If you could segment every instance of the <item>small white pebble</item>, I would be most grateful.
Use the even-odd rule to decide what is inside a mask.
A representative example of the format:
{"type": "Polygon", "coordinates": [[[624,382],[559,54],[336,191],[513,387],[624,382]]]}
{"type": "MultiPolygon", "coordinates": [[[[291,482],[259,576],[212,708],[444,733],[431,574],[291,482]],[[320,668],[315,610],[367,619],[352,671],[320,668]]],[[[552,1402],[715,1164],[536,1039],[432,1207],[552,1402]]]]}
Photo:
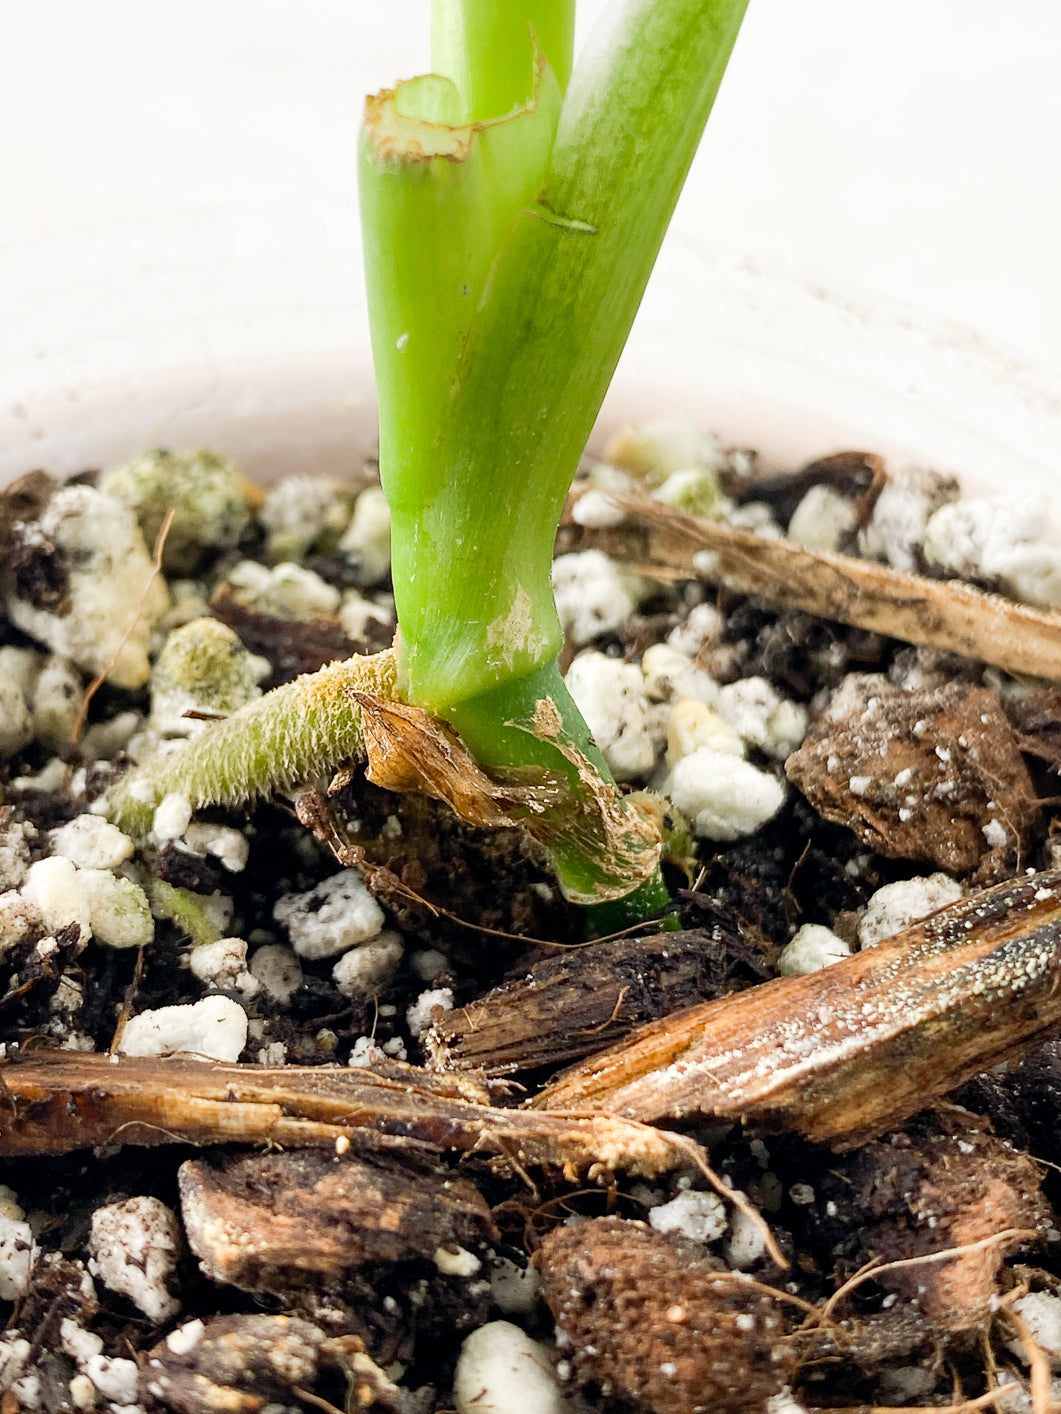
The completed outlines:
{"type": "Polygon", "coordinates": [[[784,976],[805,975],[819,970],[851,955],[851,948],[829,928],[815,924],[805,924],[799,928],[791,940],[782,951],[778,960],[778,972],[784,976]]]}
{"type": "Polygon", "coordinates": [[[858,926],[859,943],[862,948],[872,947],[939,909],[962,898],[962,886],[945,874],[936,873],[931,875],[897,882],[884,886],[871,896],[858,926]]]}
{"type": "Polygon", "coordinates": [[[184,839],[190,849],[197,854],[214,856],[230,873],[239,873],[245,869],[249,856],[249,841],[243,831],[230,827],[197,821],[189,825],[184,832],[184,839]]]}
{"type": "Polygon", "coordinates": [[[443,953],[435,949],[423,949],[413,953],[410,960],[413,971],[423,982],[432,983],[448,967],[448,959],[443,953]]]}
{"type": "Polygon", "coordinates": [[[391,979],[399,966],[404,952],[404,945],[399,934],[392,930],[385,930],[373,938],[350,949],[343,954],[333,968],[332,977],[339,991],[346,997],[371,996],[377,995],[391,979]]]}
{"type": "Polygon", "coordinates": [[[710,603],[701,603],[692,608],[684,621],[671,631],[667,640],[669,645],[694,660],[705,648],[710,646],[717,640],[722,628],[722,618],[717,608],[710,603]]]}
{"type": "Polygon", "coordinates": [[[387,574],[390,567],[391,553],[390,545],[391,537],[389,508],[381,487],[369,486],[358,496],[351,520],[339,543],[339,550],[352,563],[358,584],[362,587],[374,585],[387,574]]]}
{"type": "Polygon", "coordinates": [[[993,848],[1000,848],[1005,846],[1010,838],[1004,826],[999,819],[990,819],[981,829],[987,844],[993,848]]]}
{"type": "Polygon", "coordinates": [[[478,1274],[482,1265],[480,1259],[459,1245],[452,1248],[440,1246],[436,1249],[433,1258],[436,1267],[443,1275],[469,1278],[478,1274]]]}
{"type": "Polygon", "coordinates": [[[7,1184],[0,1184],[0,1218],[20,1221],[25,1218],[25,1213],[20,1204],[16,1193],[7,1184]]]}
{"type": "Polygon", "coordinates": [[[124,1406],[135,1404],[139,1390],[139,1368],[136,1361],[126,1358],[105,1356],[101,1354],[90,1357],[85,1363],[84,1372],[101,1395],[115,1404],[124,1406]]]}
{"type": "Polygon", "coordinates": [[[168,1207],[158,1199],[150,1196],[137,1196],[97,1208],[92,1216],[88,1246],[90,1255],[89,1270],[111,1290],[127,1297],[155,1323],[170,1320],[180,1307],[170,1289],[181,1251],[180,1233],[176,1217],[168,1207]]]}
{"type": "Polygon", "coordinates": [[[719,685],[706,671],[697,667],[691,659],[667,643],[658,643],[650,646],[643,654],[641,666],[645,681],[645,690],[650,697],[659,700],[690,699],[712,705],[718,700],[719,685]]]}
{"type": "MultiPolygon", "coordinates": [[[[1013,1308],[1019,1317],[1025,1322],[1034,1341],[1047,1356],[1054,1370],[1061,1370],[1061,1296],[1047,1292],[1032,1292],[1018,1298],[1013,1304],[1013,1308]]],[[[1019,1339],[1014,1337],[1006,1342],[1009,1348],[1027,1364],[1027,1353],[1019,1339]]]]}
{"type": "Polygon", "coordinates": [[[449,1011],[454,1006],[454,994],[451,988],[437,988],[423,991],[407,1009],[406,1018],[410,1033],[419,1040],[431,1028],[433,1012],[437,1009],[449,1011]]]}
{"type": "Polygon", "coordinates": [[[132,839],[112,824],[97,815],[86,813],[77,816],[65,824],[49,831],[52,854],[63,856],[80,868],[112,870],[132,856],[135,847],[132,839]]]}
{"type": "Polygon", "coordinates": [[[717,709],[746,742],[779,759],[783,759],[796,750],[805,735],[809,719],[806,709],[781,697],[767,680],[757,675],[725,685],[719,692],[717,709]]]}
{"type": "Polygon", "coordinates": [[[302,983],[302,969],[298,958],[292,949],[281,944],[267,944],[258,948],[250,958],[249,971],[274,1001],[286,1007],[302,983]]]}
{"type": "Polygon", "coordinates": [[[306,893],[283,895],[274,906],[273,917],[286,927],[295,951],[300,957],[313,960],[335,956],[376,936],[383,930],[384,914],[357,870],[348,869],[330,877],[306,893]]]}
{"type": "Polygon", "coordinates": [[[311,620],[317,617],[334,615],[338,610],[341,598],[340,592],[314,572],[288,561],[284,561],[270,568],[257,561],[246,560],[240,562],[229,571],[226,581],[241,604],[259,613],[292,620],[311,620]]]}
{"type": "Polygon", "coordinates": [[[815,1192],[812,1186],[804,1182],[797,1182],[790,1187],[789,1196],[793,1204],[799,1207],[812,1205],[816,1198],[815,1192]]]}
{"type": "Polygon", "coordinates": [[[453,1396],[458,1414],[562,1414],[564,1403],[556,1379],[549,1352],[510,1322],[495,1321],[480,1327],[465,1339],[455,1370],[453,1396]]]}
{"type": "Polygon", "coordinates": [[[29,709],[24,694],[17,683],[0,677],[0,758],[12,757],[33,739],[34,730],[29,709]]]}
{"type": "Polygon", "coordinates": [[[673,706],[667,721],[667,764],[673,769],[677,762],[701,748],[738,757],[744,757],[745,749],[742,739],[728,722],[704,702],[681,698],[673,706]]]}
{"type": "Polygon", "coordinates": [[[88,1411],[94,1408],[97,1396],[97,1388],[86,1374],[78,1373],[71,1378],[68,1385],[71,1402],[75,1409],[88,1411]]]}
{"type": "Polygon", "coordinates": [[[785,789],[781,782],[747,762],[730,754],[699,748],[675,764],[669,795],[674,804],[691,823],[695,835],[717,841],[729,841],[751,834],[775,815],[784,803],[785,789]]]}
{"type": "Polygon", "coordinates": [[[48,659],[36,680],[31,699],[34,732],[37,738],[52,750],[57,750],[70,739],[79,714],[84,690],[80,674],[67,658],[53,655],[48,659]]]}
{"type": "Polygon", "coordinates": [[[667,1233],[674,1232],[699,1243],[710,1243],[723,1235],[727,1227],[727,1215],[722,1201],[716,1193],[697,1190],[686,1190],[670,1201],[654,1207],[649,1211],[648,1218],[651,1227],[660,1232],[667,1233]]]}
{"type": "Polygon", "coordinates": [[[786,1387],[778,1393],[768,1398],[764,1407],[764,1414],[807,1414],[806,1408],[795,1396],[790,1388],[786,1387]]]}
{"type": "Polygon", "coordinates": [[[246,1045],[248,1030],[248,1015],[239,1004],[227,997],[213,994],[196,1003],[171,1006],[145,1011],[131,1018],[123,1030],[118,1050],[125,1055],[154,1056],[185,1053],[205,1056],[220,1061],[235,1062],[246,1045]]]}
{"type": "Polygon", "coordinates": [[[754,1266],[767,1255],[766,1239],[763,1227],[740,1209],[734,1209],[730,1221],[730,1232],[724,1249],[727,1262],[735,1270],[746,1270],[754,1266]]]}

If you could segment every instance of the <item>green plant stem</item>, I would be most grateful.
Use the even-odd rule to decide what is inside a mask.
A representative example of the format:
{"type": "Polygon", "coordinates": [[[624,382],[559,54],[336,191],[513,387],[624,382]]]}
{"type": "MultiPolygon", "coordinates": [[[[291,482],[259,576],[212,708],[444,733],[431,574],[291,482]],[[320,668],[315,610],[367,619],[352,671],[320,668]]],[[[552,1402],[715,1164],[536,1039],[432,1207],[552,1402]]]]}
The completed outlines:
{"type": "Polygon", "coordinates": [[[528,106],[534,95],[534,45],[544,54],[562,92],[569,82],[572,66],[575,8],[574,0],[536,0],[532,5],[511,0],[433,0],[431,46],[433,72],[451,79],[460,97],[458,123],[469,123],[502,117],[528,106]]]}
{"type": "Polygon", "coordinates": [[[144,835],[151,827],[154,810],[168,794],[180,794],[195,808],[217,803],[237,804],[309,781],[347,760],[364,756],[362,712],[355,693],[368,693],[391,700],[396,699],[396,672],[392,649],[373,656],[350,658],[284,685],[221,721],[208,725],[200,735],[168,752],[161,752],[122,778],[108,799],[108,814],[119,827],[134,835],[144,835]]]}

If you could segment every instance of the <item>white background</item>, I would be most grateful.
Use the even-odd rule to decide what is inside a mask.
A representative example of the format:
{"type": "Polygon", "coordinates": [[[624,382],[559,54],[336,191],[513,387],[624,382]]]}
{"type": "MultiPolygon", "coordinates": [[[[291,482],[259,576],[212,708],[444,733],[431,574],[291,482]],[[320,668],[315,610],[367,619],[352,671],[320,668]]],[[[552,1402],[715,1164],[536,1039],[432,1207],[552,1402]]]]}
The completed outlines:
{"type": "MultiPolygon", "coordinates": [[[[968,456],[976,472],[987,473],[1011,451],[1047,478],[1061,471],[1061,206],[1061,7],[1053,0],[860,0],[754,0],[628,355],[627,384],[679,379],[693,401],[738,434],[767,377],[781,384],[780,406],[820,414],[832,380],[852,395],[834,418],[840,431],[884,436],[882,418],[901,407],[943,456],[968,456]],[[998,413],[984,406],[1004,382],[998,413]]],[[[354,145],[362,94],[427,66],[427,0],[0,0],[0,469],[45,461],[59,469],[185,428],[196,435],[220,406],[255,412],[255,388],[308,407],[316,386],[338,408],[364,403],[366,346],[354,188],[354,145]],[[94,420],[120,406],[127,428],[110,441],[94,420]]],[[[584,0],[584,21],[607,7],[584,0]]]]}

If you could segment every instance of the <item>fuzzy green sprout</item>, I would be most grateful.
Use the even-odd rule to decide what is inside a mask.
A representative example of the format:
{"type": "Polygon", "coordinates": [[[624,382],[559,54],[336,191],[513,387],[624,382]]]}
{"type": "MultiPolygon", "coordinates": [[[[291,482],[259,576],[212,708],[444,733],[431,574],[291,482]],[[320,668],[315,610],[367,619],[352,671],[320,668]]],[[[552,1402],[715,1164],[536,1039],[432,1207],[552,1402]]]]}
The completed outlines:
{"type": "MultiPolygon", "coordinates": [[[[617,362],[736,38],[747,0],[617,0],[615,20],[572,69],[575,0],[433,0],[432,73],[368,99],[360,147],[359,180],[369,309],[379,402],[381,475],[392,518],[392,570],[398,616],[393,699],[448,722],[493,780],[538,796],[521,798],[567,895],[587,904],[625,899],[632,917],[666,900],[658,871],[659,829],[637,804],[623,801],[556,667],[562,636],[551,589],[552,550],[563,501],[617,362]]],[[[226,798],[257,793],[318,767],[322,756],[364,753],[358,659],[325,671],[354,685],[335,732],[316,724],[312,766],[287,740],[296,713],[322,711],[313,678],[248,707],[257,760],[272,753],[279,765],[272,779],[242,779],[243,765],[219,766],[204,732],[181,763],[169,757],[151,780],[132,783],[145,801],[199,778],[226,781],[226,798]]],[[[241,737],[232,717],[228,740],[241,737]]]]}

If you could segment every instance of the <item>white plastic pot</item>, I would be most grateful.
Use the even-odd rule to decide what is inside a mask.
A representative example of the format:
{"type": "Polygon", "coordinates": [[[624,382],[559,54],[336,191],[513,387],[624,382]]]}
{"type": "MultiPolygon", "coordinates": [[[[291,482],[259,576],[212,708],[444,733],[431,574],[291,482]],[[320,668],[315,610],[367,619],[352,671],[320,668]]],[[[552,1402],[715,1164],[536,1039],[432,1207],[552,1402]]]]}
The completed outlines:
{"type": "MultiPolygon", "coordinates": [[[[984,0],[897,0],[884,11],[839,0],[756,0],[605,413],[608,418],[686,411],[724,436],[785,463],[853,444],[963,473],[972,485],[1005,493],[1055,485],[1061,465],[1061,287],[1055,275],[1061,215],[1053,169],[1061,143],[1061,97],[1053,67],[1061,45],[1061,11],[1048,0],[1013,0],[1004,17],[984,0]]],[[[147,446],[213,444],[236,455],[251,475],[351,468],[373,440],[373,409],[355,211],[353,144],[361,93],[426,66],[427,0],[392,0],[386,8],[320,0],[307,10],[275,0],[193,0],[147,8],[131,0],[56,0],[23,11],[0,47],[0,130],[7,134],[0,242],[0,479],[40,466],[61,473],[113,462],[147,446]]],[[[607,5],[585,0],[586,24],[607,5]]]]}

